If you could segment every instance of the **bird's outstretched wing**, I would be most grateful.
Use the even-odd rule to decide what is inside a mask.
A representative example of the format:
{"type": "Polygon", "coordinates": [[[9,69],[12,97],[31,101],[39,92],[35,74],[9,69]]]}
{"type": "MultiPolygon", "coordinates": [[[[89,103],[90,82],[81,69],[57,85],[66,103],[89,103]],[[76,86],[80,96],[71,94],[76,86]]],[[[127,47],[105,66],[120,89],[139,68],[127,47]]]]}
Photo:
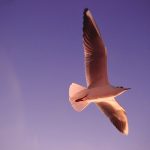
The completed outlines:
{"type": "Polygon", "coordinates": [[[96,103],[96,104],[104,113],[110,120],[117,129],[122,133],[126,135],[128,134],[128,122],[125,110],[122,108],[114,98],[110,99],[108,99],[108,100],[96,103]]]}
{"type": "Polygon", "coordinates": [[[108,84],[107,69],[107,56],[106,49],[104,45],[103,41],[97,26],[91,13],[88,9],[86,9],[84,10],[83,19],[83,43],[85,58],[85,66],[86,74],[87,86],[89,87],[93,87],[99,85],[104,85],[108,84]]]}

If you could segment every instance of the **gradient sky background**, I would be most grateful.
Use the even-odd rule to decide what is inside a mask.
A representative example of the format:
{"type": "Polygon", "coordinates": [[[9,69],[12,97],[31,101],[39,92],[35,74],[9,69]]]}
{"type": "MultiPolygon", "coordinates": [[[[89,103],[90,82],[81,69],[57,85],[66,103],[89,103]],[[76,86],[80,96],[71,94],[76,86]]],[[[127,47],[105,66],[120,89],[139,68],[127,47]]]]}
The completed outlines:
{"type": "Polygon", "coordinates": [[[150,124],[150,0],[87,0],[83,1],[79,0],[5,0],[0,0],[0,149],[3,150],[139,150],[143,149],[148,150],[150,147],[150,134],[149,130],[150,124]],[[126,110],[128,115],[129,123],[129,136],[124,136],[117,131],[108,120],[94,105],[90,105],[84,112],[78,113],[73,110],[68,101],[68,89],[70,84],[74,82],[85,85],[82,39],[82,11],[87,6],[92,12],[101,30],[106,45],[108,49],[108,64],[110,81],[114,85],[124,86],[133,88],[131,90],[117,98],[117,99],[126,110]]]}

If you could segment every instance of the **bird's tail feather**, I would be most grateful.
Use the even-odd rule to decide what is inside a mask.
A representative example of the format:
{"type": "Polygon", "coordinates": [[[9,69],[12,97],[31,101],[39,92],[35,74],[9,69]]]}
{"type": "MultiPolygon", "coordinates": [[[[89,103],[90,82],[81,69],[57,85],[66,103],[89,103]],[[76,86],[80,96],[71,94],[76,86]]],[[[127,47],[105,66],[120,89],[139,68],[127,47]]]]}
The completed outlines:
{"type": "Polygon", "coordinates": [[[75,83],[73,83],[70,85],[69,92],[69,100],[71,104],[74,109],[75,110],[79,112],[80,112],[85,108],[87,107],[89,103],[88,102],[88,101],[82,99],[86,97],[87,93],[87,89],[84,87],[75,83]]]}

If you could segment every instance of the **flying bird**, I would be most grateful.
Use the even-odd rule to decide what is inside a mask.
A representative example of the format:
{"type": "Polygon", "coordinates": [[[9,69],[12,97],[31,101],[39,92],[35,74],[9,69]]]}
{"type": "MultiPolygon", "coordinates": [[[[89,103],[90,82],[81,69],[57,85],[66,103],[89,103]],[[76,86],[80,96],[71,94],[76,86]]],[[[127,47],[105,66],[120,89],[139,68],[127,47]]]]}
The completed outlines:
{"type": "Polygon", "coordinates": [[[90,103],[95,103],[98,108],[105,114],[116,128],[122,133],[126,135],[128,134],[128,121],[126,113],[123,107],[122,108],[118,102],[117,102],[115,98],[119,95],[130,89],[131,88],[126,88],[122,86],[115,86],[111,85],[108,79],[107,68],[107,50],[105,46],[99,29],[89,9],[86,8],[83,13],[83,45],[84,51],[85,69],[85,73],[87,85],[87,87],[84,87],[78,84],[74,83],[71,84],[69,88],[69,100],[72,106],[76,111],[80,112],[87,107],[90,103]]]}

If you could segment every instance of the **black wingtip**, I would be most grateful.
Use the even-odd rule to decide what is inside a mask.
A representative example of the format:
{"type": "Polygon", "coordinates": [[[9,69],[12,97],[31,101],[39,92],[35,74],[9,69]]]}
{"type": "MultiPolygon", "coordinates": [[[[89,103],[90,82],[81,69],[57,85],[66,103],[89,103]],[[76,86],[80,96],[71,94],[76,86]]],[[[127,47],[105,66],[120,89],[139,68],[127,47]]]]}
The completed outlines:
{"type": "Polygon", "coordinates": [[[83,14],[86,15],[86,12],[90,9],[86,8],[85,8],[83,14]]]}

